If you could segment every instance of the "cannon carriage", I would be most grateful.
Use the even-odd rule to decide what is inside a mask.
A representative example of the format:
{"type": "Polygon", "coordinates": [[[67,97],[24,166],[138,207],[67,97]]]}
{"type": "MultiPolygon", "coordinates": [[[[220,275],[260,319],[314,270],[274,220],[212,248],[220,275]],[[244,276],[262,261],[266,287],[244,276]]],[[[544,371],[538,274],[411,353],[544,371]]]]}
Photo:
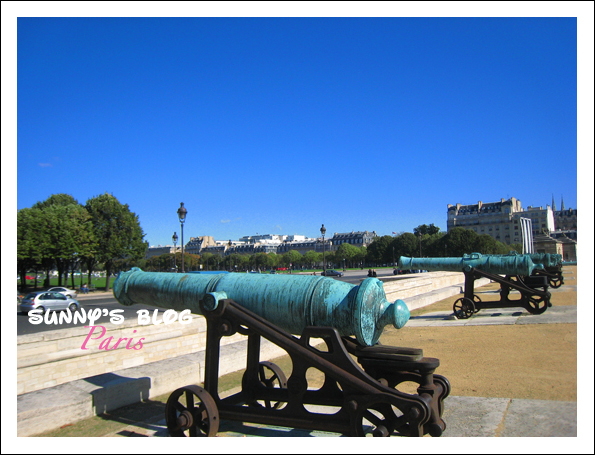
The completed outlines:
{"type": "Polygon", "coordinates": [[[340,433],[349,436],[406,436],[441,435],[447,425],[442,418],[444,400],[451,391],[447,378],[434,373],[440,360],[423,356],[423,350],[380,345],[377,340],[387,323],[401,329],[410,317],[403,301],[387,302],[381,282],[372,277],[358,286],[323,277],[230,274],[223,276],[206,276],[183,274],[149,273],[134,269],[119,275],[114,286],[114,295],[123,304],[145,303],[173,309],[191,309],[193,313],[202,314],[207,322],[207,338],[203,387],[192,385],[176,389],[166,403],[166,423],[171,436],[216,436],[220,420],[247,422],[340,433]],[[239,392],[224,398],[218,394],[221,339],[237,333],[247,337],[246,365],[239,392]],[[260,359],[260,346],[263,338],[283,349],[291,357],[292,369],[289,376],[276,365],[260,359]],[[309,387],[307,373],[310,368],[320,371],[325,379],[321,388],[309,387]],[[416,394],[399,390],[404,383],[417,384],[416,394]]]}
{"type": "Polygon", "coordinates": [[[399,258],[399,268],[422,269],[432,271],[450,271],[463,272],[465,277],[463,297],[456,300],[453,305],[453,314],[460,319],[466,319],[483,309],[510,308],[520,307],[532,314],[543,314],[551,304],[550,300],[551,294],[548,290],[550,277],[544,273],[545,267],[539,263],[535,263],[529,255],[482,255],[478,253],[473,253],[459,258],[413,258],[403,257],[399,258]],[[481,278],[487,278],[500,285],[499,300],[485,301],[475,293],[475,281],[481,278]]]}

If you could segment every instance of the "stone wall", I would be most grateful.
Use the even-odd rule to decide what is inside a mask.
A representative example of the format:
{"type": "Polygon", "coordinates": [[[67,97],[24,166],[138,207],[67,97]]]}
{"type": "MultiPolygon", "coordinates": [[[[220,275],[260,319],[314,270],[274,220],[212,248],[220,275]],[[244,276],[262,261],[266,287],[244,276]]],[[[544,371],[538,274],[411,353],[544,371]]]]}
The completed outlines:
{"type": "MultiPolygon", "coordinates": [[[[17,395],[54,386],[79,379],[106,373],[110,373],[140,365],[203,351],[206,345],[206,322],[204,317],[193,315],[192,322],[183,325],[177,321],[169,324],[149,325],[139,325],[136,319],[126,320],[121,324],[101,323],[107,330],[104,338],[114,337],[113,345],[118,338],[134,338],[129,347],[144,337],[142,349],[126,349],[126,340],[115,350],[98,349],[102,339],[90,340],[87,344],[88,350],[80,349],[90,329],[79,327],[49,331],[17,337],[17,395]]],[[[221,344],[234,343],[246,337],[236,334],[222,339],[221,344]]]]}

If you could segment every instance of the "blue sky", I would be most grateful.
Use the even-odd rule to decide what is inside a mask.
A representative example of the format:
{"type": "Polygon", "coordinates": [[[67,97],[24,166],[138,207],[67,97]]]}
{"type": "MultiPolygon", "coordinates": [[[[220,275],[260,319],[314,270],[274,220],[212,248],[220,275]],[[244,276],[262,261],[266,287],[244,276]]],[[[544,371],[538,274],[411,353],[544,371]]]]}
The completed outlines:
{"type": "Polygon", "coordinates": [[[189,209],[183,236],[211,235],[220,241],[258,233],[318,235],[323,222],[330,233],[373,229],[380,235],[413,230],[417,225],[433,223],[445,231],[447,204],[489,202],[515,196],[526,206],[562,205],[577,208],[577,19],[571,17],[311,17],[19,17],[18,24],[17,82],[17,210],[64,192],[82,202],[108,191],[137,214],[150,245],[170,244],[173,232],[181,233],[176,213],[181,201],[189,209]]]}

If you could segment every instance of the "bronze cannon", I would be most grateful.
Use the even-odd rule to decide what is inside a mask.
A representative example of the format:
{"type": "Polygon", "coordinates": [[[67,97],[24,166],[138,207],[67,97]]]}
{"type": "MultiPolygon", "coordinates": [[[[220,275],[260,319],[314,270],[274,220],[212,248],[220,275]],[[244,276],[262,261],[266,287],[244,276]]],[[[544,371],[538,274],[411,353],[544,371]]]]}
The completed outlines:
{"type": "Polygon", "coordinates": [[[400,257],[398,263],[401,269],[418,269],[432,271],[448,271],[463,272],[465,276],[464,297],[457,299],[453,305],[453,314],[460,319],[467,319],[482,309],[495,308],[509,308],[518,307],[526,309],[530,314],[542,314],[550,305],[551,294],[548,290],[548,277],[535,273],[544,270],[544,265],[540,263],[535,263],[529,255],[483,255],[479,253],[473,253],[459,258],[418,258],[400,257]],[[500,284],[500,300],[490,301],[483,301],[474,291],[475,280],[484,277],[500,284]],[[514,298],[517,294],[511,295],[511,290],[518,291],[518,298],[514,298]]]}
{"type": "Polygon", "coordinates": [[[247,422],[339,433],[350,436],[408,436],[441,436],[446,426],[442,416],[444,408],[443,401],[451,392],[447,378],[434,373],[440,360],[424,356],[421,349],[386,346],[377,342],[383,327],[389,323],[398,328],[407,322],[410,313],[403,301],[387,302],[381,282],[373,278],[367,279],[358,286],[325,277],[290,275],[231,274],[153,273],[134,269],[119,275],[114,285],[114,295],[122,304],[144,303],[176,310],[190,309],[206,318],[207,327],[203,385],[193,384],[175,390],[168,398],[165,409],[166,425],[171,436],[216,436],[221,421],[247,422]],[[247,355],[239,392],[223,398],[219,395],[219,368],[223,338],[236,334],[247,336],[247,355]],[[283,349],[291,359],[292,368],[289,376],[278,366],[268,361],[261,361],[261,342],[263,338],[283,349]],[[311,385],[307,372],[315,369],[324,376],[323,387],[311,385]],[[404,383],[417,383],[416,393],[401,391],[404,383]]]}

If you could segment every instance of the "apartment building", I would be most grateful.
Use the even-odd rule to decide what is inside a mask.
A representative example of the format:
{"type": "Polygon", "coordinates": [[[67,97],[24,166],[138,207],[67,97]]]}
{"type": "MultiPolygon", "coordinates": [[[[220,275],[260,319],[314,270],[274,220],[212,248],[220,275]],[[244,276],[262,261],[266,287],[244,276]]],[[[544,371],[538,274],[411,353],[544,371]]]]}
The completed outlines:
{"type": "Polygon", "coordinates": [[[555,204],[552,199],[552,206],[538,207],[529,206],[526,210],[522,209],[522,202],[514,197],[509,199],[502,199],[498,202],[484,203],[480,201],[474,205],[448,204],[447,209],[447,231],[455,227],[461,227],[472,230],[479,234],[486,234],[505,244],[522,243],[522,232],[520,218],[527,218],[531,220],[533,238],[536,239],[540,236],[555,239],[559,237],[566,239],[576,240],[577,217],[574,209],[566,210],[562,200],[562,211],[555,210],[555,204]]]}
{"type": "Polygon", "coordinates": [[[331,240],[336,249],[340,245],[344,243],[348,243],[357,246],[364,246],[366,247],[370,244],[376,239],[377,235],[375,231],[353,231],[349,233],[334,233],[331,240]]]}
{"type": "Polygon", "coordinates": [[[498,202],[485,203],[480,201],[476,204],[469,205],[455,204],[457,205],[447,204],[447,231],[456,227],[460,227],[473,230],[479,235],[486,234],[503,243],[509,244],[522,242],[521,228],[519,222],[519,217],[523,213],[521,201],[513,197],[508,199],[502,199],[498,202]]]}

